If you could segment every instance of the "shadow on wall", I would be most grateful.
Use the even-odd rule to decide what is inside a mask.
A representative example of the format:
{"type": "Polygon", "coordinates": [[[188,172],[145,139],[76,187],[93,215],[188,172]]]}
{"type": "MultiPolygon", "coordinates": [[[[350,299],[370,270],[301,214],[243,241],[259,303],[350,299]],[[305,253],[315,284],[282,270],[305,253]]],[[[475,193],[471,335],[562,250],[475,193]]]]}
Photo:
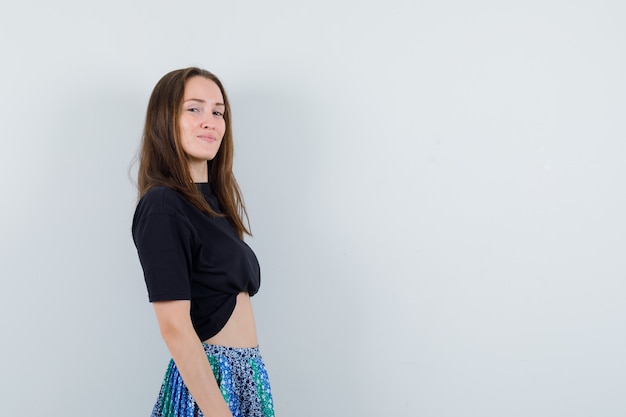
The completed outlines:
{"type": "MultiPolygon", "coordinates": [[[[263,282],[260,294],[255,299],[260,338],[273,381],[278,410],[288,411],[306,403],[322,412],[328,408],[329,403],[311,404],[311,396],[327,398],[336,412],[343,407],[348,414],[350,401],[342,401],[346,394],[341,385],[362,358],[360,354],[349,355],[350,350],[363,346],[363,319],[368,306],[353,282],[364,275],[357,251],[351,247],[349,230],[340,230],[342,211],[334,211],[333,202],[328,200],[328,184],[344,175],[349,166],[336,167],[336,132],[333,138],[333,125],[339,118],[327,98],[302,86],[277,85],[251,89],[246,86],[231,91],[230,96],[233,109],[236,146],[236,174],[244,193],[255,237],[251,243],[261,262],[263,282]],[[302,358],[320,358],[306,361],[302,358]]],[[[361,379],[355,377],[350,383],[354,391],[347,396],[362,392],[361,379]]]]}
{"type": "MultiPolygon", "coordinates": [[[[313,108],[315,104],[311,102],[309,97],[298,97],[297,93],[289,92],[286,86],[267,86],[262,90],[258,88],[250,89],[243,87],[230,91],[231,105],[233,109],[233,120],[236,151],[235,168],[237,176],[243,188],[247,183],[251,185],[243,189],[249,205],[260,205],[261,214],[269,214],[287,210],[281,217],[288,222],[292,216],[288,213],[296,214],[295,210],[305,197],[306,191],[313,186],[316,154],[323,152],[315,138],[318,133],[309,115],[314,114],[313,108]]],[[[256,217],[260,215],[255,211],[250,213],[256,217]]]]}

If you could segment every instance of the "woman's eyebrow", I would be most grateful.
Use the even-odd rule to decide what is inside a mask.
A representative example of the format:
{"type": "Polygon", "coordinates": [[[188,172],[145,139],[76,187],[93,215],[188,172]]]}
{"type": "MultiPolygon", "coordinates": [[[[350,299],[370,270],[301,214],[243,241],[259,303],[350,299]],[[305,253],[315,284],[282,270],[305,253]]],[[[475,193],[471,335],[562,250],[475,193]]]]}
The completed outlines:
{"type": "MultiPolygon", "coordinates": [[[[184,103],[191,101],[198,102],[204,104],[208,103],[207,102],[206,100],[195,98],[191,98],[183,101],[186,102],[184,103]]],[[[220,106],[225,107],[224,103],[216,103],[213,105],[218,106],[220,106]]]]}

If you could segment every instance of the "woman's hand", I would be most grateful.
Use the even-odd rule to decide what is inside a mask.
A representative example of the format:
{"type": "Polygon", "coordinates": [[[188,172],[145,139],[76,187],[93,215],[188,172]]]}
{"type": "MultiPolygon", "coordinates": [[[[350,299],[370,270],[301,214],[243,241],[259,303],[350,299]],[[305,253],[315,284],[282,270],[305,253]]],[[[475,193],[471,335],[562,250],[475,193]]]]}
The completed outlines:
{"type": "Polygon", "coordinates": [[[233,417],[219,389],[202,344],[193,327],[190,317],[190,300],[178,300],[176,301],[168,301],[152,302],[156,314],[162,336],[179,371],[187,388],[202,411],[205,417],[233,417]]]}

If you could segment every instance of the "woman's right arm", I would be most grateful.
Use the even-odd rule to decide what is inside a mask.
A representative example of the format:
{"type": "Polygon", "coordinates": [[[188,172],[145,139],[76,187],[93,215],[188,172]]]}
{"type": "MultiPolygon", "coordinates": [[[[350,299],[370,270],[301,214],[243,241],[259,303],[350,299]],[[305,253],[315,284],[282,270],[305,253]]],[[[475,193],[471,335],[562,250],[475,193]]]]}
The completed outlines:
{"type": "Polygon", "coordinates": [[[205,417],[233,417],[220,391],[203,347],[192,325],[190,317],[190,301],[186,300],[162,301],[152,303],[156,314],[161,334],[178,369],[186,385],[205,417]]]}

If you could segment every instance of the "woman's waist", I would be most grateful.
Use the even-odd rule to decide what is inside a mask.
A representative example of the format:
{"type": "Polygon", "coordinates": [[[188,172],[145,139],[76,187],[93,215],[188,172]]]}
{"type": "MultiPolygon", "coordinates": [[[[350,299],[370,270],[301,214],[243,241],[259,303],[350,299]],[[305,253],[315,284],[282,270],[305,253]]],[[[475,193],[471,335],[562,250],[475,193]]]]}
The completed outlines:
{"type": "Polygon", "coordinates": [[[233,310],[225,325],[221,328],[217,334],[203,341],[205,343],[229,347],[250,348],[258,346],[255,320],[249,293],[241,292],[236,297],[235,305],[233,310]]]}

